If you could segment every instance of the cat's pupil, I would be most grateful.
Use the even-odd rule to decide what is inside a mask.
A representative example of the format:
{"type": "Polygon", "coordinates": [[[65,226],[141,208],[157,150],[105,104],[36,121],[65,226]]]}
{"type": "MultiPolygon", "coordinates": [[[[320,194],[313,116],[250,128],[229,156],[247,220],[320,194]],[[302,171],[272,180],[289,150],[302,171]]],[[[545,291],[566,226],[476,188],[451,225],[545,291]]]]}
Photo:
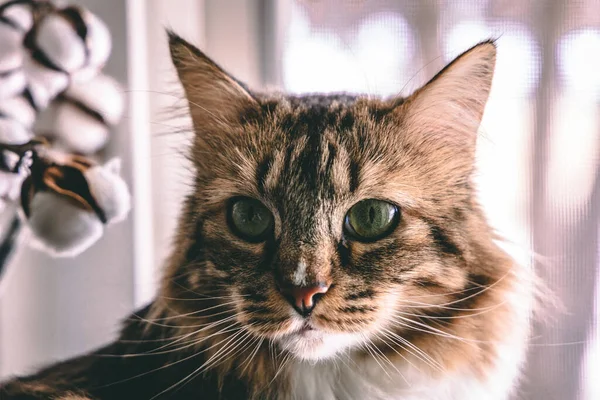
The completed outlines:
{"type": "Polygon", "coordinates": [[[255,216],[255,212],[254,207],[250,206],[247,212],[247,218],[249,222],[256,222],[254,221],[256,214],[255,216]]]}
{"type": "Polygon", "coordinates": [[[372,207],[370,207],[369,210],[369,222],[373,225],[375,221],[376,216],[376,212],[374,208],[372,207]]]}

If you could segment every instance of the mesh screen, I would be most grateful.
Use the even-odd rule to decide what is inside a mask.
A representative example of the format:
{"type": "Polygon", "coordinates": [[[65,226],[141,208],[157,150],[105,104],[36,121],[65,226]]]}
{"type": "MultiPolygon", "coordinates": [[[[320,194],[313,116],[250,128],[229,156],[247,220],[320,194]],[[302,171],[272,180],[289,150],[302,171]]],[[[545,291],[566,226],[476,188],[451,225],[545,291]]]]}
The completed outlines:
{"type": "Polygon", "coordinates": [[[536,323],[524,381],[518,397],[524,399],[600,399],[600,383],[596,377],[600,371],[600,349],[597,323],[600,300],[598,293],[598,217],[600,208],[598,99],[600,95],[600,3],[596,1],[573,1],[569,2],[505,0],[475,1],[345,1],[290,1],[280,12],[283,40],[277,60],[283,86],[291,92],[342,91],[386,96],[409,93],[423,83],[454,57],[478,42],[491,37],[498,39],[498,62],[491,95],[482,124],[478,144],[478,180],[481,200],[492,224],[507,240],[507,248],[519,262],[532,267],[559,300],[561,307],[549,304],[542,321],[536,323]]]}

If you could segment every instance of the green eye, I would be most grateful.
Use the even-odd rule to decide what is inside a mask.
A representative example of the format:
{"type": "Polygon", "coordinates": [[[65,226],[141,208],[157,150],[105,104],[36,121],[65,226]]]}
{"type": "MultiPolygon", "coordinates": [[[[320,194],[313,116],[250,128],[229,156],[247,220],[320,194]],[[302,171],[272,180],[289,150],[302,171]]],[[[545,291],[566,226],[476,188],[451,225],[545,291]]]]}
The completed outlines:
{"type": "Polygon", "coordinates": [[[272,230],[273,222],[273,217],[269,209],[259,201],[251,198],[241,197],[239,198],[234,198],[230,203],[228,215],[229,224],[233,232],[241,238],[250,242],[262,242],[272,230]]]}
{"type": "Polygon", "coordinates": [[[373,199],[368,199],[356,203],[348,212],[345,219],[345,229],[354,239],[364,242],[370,242],[378,240],[392,232],[397,225],[399,220],[399,209],[394,205],[385,201],[373,199]]]}

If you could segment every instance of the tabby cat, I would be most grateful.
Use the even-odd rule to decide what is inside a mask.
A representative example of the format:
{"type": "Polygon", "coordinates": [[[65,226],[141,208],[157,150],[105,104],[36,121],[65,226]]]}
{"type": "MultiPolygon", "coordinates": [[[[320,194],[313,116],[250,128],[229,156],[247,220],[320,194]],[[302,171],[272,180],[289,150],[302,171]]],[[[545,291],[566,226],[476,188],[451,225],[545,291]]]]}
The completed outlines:
{"type": "Polygon", "coordinates": [[[487,40],[466,51],[410,97],[385,100],[346,95],[268,95],[252,92],[186,41],[170,32],[170,52],[187,97],[195,131],[190,156],[195,168],[194,189],[185,202],[172,254],[156,301],[127,320],[119,340],[90,354],[49,367],[32,376],[14,379],[0,388],[1,399],[313,399],[494,400],[514,397],[529,333],[531,291],[525,271],[497,246],[497,239],[478,204],[472,180],[477,133],[491,87],[496,55],[495,42],[487,40]]]}

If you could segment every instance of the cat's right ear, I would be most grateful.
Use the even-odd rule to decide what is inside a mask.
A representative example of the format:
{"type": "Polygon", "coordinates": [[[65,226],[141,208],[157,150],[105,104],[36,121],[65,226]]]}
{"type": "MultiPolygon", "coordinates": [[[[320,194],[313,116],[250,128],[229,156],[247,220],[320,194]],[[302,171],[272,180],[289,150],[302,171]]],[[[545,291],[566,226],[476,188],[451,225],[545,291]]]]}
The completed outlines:
{"type": "Polygon", "coordinates": [[[467,161],[471,162],[474,155],[477,135],[487,101],[490,94],[496,60],[496,46],[494,41],[489,40],[481,43],[464,52],[448,65],[424,86],[409,97],[404,103],[402,109],[406,129],[412,130],[416,136],[432,139],[433,142],[440,143],[467,161]],[[464,157],[465,153],[472,157],[464,157]]]}
{"type": "Polygon", "coordinates": [[[171,31],[167,31],[169,42],[171,57],[188,100],[190,111],[196,130],[201,132],[226,130],[232,126],[239,123],[244,115],[252,109],[258,107],[258,103],[243,86],[197,48],[171,31]]]}

